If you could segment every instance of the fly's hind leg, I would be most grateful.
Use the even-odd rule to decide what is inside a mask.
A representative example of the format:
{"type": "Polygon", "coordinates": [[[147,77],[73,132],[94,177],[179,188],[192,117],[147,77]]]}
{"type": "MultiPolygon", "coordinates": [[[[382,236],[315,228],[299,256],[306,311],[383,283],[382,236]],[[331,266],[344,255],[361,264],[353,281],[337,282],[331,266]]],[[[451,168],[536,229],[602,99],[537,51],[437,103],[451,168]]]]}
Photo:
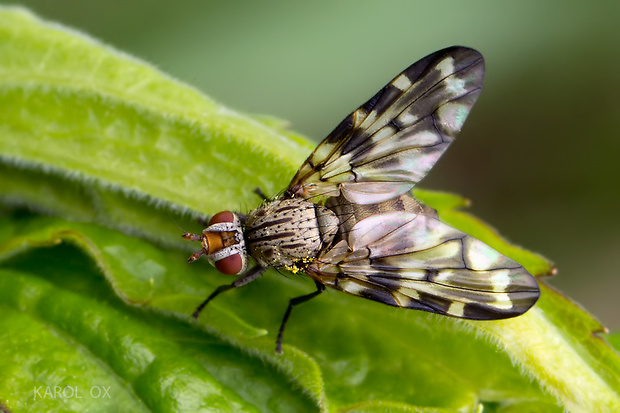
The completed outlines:
{"type": "Polygon", "coordinates": [[[267,269],[264,267],[256,266],[234,281],[233,283],[220,286],[199,305],[192,315],[194,318],[198,318],[201,312],[208,303],[217,296],[222,293],[231,289],[240,287],[245,285],[253,281],[262,275],[262,273],[267,269]]]}
{"type": "Polygon", "coordinates": [[[303,303],[317,296],[322,293],[325,289],[325,285],[315,280],[317,290],[312,293],[294,298],[290,300],[286,311],[281,324],[279,330],[276,343],[276,353],[282,354],[282,345],[283,335],[284,329],[292,310],[293,306],[303,303]]]}

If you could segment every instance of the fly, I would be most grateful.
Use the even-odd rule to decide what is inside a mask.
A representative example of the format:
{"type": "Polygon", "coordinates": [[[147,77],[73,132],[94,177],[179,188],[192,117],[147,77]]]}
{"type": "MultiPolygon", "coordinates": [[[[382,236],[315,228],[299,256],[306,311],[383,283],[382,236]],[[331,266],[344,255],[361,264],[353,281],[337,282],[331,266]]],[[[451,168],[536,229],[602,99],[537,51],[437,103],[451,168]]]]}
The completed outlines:
{"type": "Polygon", "coordinates": [[[269,267],[304,273],[314,280],[316,287],[314,292],[290,300],[279,329],[275,351],[281,354],[283,332],[293,307],[316,297],[328,287],[396,307],[415,309],[459,318],[477,320],[498,320],[522,315],[535,304],[540,294],[537,282],[521,265],[471,236],[440,221],[435,211],[414,199],[409,192],[429,171],[457,135],[481,91],[484,73],[484,59],[477,51],[463,47],[451,47],[436,52],[415,63],[397,76],[367,102],[348,116],[318,146],[302,165],[282,195],[245,214],[225,211],[215,214],[201,234],[184,234],[185,239],[201,242],[202,248],[188,259],[191,263],[203,255],[221,272],[228,275],[241,275],[234,282],[218,287],[192,314],[197,318],[204,307],[220,293],[253,282],[269,267]],[[256,263],[250,267],[249,257],[256,263]]]}

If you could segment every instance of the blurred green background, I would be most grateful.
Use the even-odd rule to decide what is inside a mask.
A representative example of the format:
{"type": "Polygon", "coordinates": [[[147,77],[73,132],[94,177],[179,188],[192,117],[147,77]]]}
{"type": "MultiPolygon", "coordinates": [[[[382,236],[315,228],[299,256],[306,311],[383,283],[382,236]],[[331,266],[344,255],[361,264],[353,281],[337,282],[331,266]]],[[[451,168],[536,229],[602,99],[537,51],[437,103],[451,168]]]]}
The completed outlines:
{"type": "Polygon", "coordinates": [[[85,32],[113,46],[148,61],[233,109],[275,116],[290,121],[292,128],[319,142],[345,116],[360,105],[409,64],[431,52],[452,45],[466,45],[480,50],[486,58],[487,74],[483,93],[459,138],[423,183],[424,188],[451,191],[472,199],[471,211],[497,228],[509,240],[546,256],[557,264],[558,275],[547,281],[572,297],[613,330],[620,330],[619,270],[620,250],[620,127],[620,1],[537,1],[501,2],[479,1],[290,1],[123,1],[35,0],[10,3],[24,5],[41,16],[85,32]]]}

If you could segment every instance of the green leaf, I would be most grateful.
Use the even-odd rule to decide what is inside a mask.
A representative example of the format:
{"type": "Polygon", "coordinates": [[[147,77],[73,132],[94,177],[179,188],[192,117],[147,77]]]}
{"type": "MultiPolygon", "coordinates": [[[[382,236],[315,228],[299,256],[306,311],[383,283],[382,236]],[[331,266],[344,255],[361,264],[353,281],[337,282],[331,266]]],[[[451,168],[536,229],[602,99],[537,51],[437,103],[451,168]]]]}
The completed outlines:
{"type": "Polygon", "coordinates": [[[288,132],[273,129],[258,121],[218,105],[189,87],[163,75],[151,67],[105,47],[84,36],[43,23],[22,10],[4,9],[0,23],[0,110],[2,114],[0,152],[5,165],[0,172],[0,179],[6,183],[2,196],[10,202],[27,204],[40,210],[79,219],[95,220],[117,228],[166,240],[179,233],[175,223],[165,214],[155,215],[153,206],[195,216],[257,203],[256,195],[245,189],[259,187],[270,195],[284,187],[311,147],[308,143],[288,132]],[[262,165],[260,175],[249,165],[262,165]],[[40,182],[35,188],[27,183],[33,181],[40,182]]]}
{"type": "Polygon", "coordinates": [[[615,333],[607,335],[607,339],[608,341],[617,352],[620,352],[620,333],[615,333]]]}
{"type": "MultiPolygon", "coordinates": [[[[176,222],[194,232],[199,227],[192,218],[226,209],[249,210],[261,201],[252,191],[257,186],[270,195],[282,190],[313,146],[284,128],[280,121],[243,116],[218,105],[189,87],[167,77],[147,65],[64,28],[41,21],[22,9],[0,8],[0,195],[5,213],[0,222],[0,401],[10,411],[55,410],[154,411],[379,411],[442,412],[481,409],[485,411],[612,411],[620,408],[620,359],[598,335],[604,328],[570,300],[541,283],[542,295],[538,305],[524,316],[505,321],[467,322],[420,312],[401,310],[331,291],[294,311],[286,333],[283,357],[274,353],[275,334],[288,300],[311,290],[310,284],[269,271],[262,280],[223,295],[209,305],[198,323],[190,318],[191,311],[216,287],[231,281],[204,262],[187,265],[189,243],[181,241],[176,222]],[[56,218],[10,210],[14,205],[55,214],[56,218]],[[91,396],[91,389],[109,388],[110,398],[91,396]],[[67,396],[72,389],[83,397],[67,396]]],[[[486,225],[458,209],[467,203],[458,196],[418,190],[415,195],[438,210],[441,218],[518,260],[537,276],[552,274],[553,266],[539,256],[508,244],[486,225]]]]}

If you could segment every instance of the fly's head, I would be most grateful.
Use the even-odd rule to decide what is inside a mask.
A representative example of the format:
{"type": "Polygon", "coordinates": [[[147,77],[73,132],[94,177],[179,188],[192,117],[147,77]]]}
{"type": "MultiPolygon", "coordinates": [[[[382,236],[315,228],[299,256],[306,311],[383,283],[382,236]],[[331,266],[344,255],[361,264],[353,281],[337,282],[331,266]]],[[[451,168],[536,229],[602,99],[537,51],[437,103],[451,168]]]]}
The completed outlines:
{"type": "Polygon", "coordinates": [[[214,215],[210,220],[207,226],[200,235],[188,233],[184,234],[182,238],[193,241],[200,241],[202,246],[201,250],[193,254],[188,260],[188,262],[193,262],[203,255],[222,273],[228,275],[237,275],[243,273],[247,267],[247,252],[244,239],[242,223],[236,213],[228,211],[223,211],[214,215]]]}

